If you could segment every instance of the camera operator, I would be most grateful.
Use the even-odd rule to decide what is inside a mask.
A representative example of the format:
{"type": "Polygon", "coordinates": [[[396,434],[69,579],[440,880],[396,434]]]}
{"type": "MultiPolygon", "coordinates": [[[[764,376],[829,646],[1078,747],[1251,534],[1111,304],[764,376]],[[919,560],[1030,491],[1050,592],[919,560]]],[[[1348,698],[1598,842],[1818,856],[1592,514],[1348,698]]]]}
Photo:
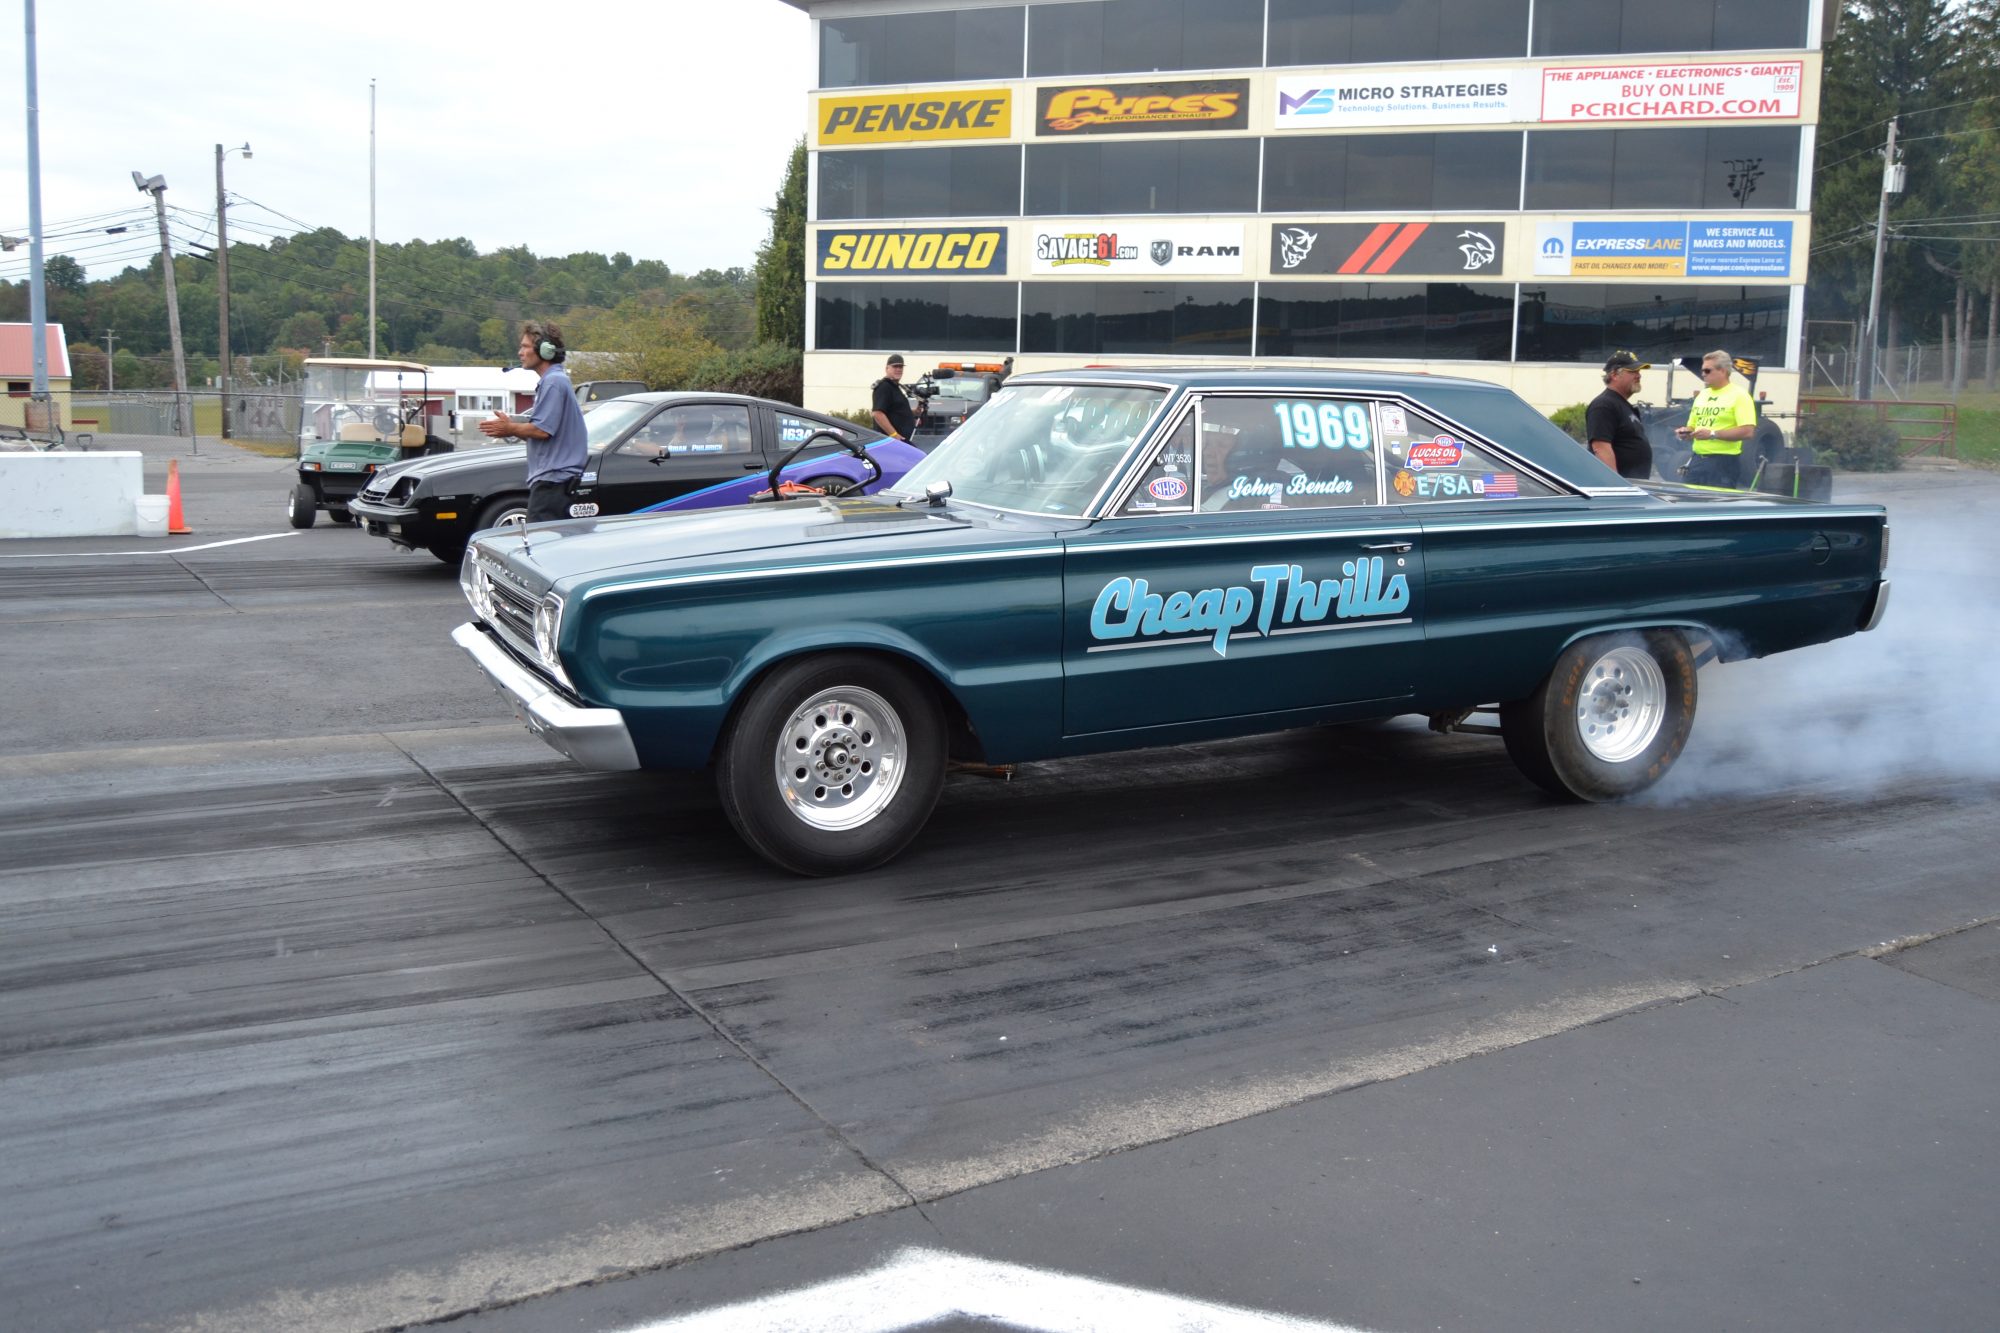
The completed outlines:
{"type": "Polygon", "coordinates": [[[918,414],[913,411],[901,383],[905,362],[901,354],[892,354],[886,362],[885,375],[872,386],[872,415],[877,428],[899,440],[909,440],[915,432],[918,414]]]}

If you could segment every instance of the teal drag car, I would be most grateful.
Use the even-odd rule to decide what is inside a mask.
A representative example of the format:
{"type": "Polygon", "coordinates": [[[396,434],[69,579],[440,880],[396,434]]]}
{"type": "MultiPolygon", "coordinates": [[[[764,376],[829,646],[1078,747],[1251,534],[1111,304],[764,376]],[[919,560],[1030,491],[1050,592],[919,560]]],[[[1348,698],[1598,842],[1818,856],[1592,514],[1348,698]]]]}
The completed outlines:
{"type": "Polygon", "coordinates": [[[795,500],[680,515],[571,521],[479,536],[460,569],[476,619],[453,634],[534,732],[587,767],[713,769],[727,817],[753,849],[780,866],[811,875],[861,870],[895,856],[926,823],[952,759],[1001,764],[1414,713],[1446,731],[1491,708],[1509,753],[1530,780],[1565,799],[1615,800],[1656,782],[1690,740],[1700,663],[1773,654],[1873,628],[1886,611],[1888,530],[1883,509],[1625,482],[1505,388],[1428,376],[1305,369],[1048,372],[1019,378],[891,488],[871,497],[795,500]]]}

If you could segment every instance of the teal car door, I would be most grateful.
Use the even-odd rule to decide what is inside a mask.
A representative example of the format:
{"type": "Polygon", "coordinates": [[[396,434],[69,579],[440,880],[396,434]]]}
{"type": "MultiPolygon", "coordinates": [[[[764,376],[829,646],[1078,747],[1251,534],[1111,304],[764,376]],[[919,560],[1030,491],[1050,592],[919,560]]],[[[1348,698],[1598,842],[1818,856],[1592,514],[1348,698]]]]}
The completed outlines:
{"type": "Polygon", "coordinates": [[[1370,713],[1414,693],[1422,647],[1423,588],[1420,527],[1385,499],[1377,403],[1328,393],[1245,392],[1198,397],[1161,441],[1112,513],[1064,541],[1064,731],[1070,736],[1287,712],[1324,715],[1351,706],[1370,713]]]}

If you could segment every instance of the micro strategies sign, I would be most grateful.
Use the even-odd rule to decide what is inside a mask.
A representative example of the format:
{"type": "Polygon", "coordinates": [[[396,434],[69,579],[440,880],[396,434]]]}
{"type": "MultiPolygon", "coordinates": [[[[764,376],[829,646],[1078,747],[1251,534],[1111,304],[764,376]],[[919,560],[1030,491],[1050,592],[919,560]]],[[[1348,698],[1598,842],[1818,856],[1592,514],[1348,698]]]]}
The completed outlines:
{"type": "Polygon", "coordinates": [[[1542,276],[1621,278],[1790,278],[1793,258],[1793,222],[1783,220],[1737,218],[1686,222],[1608,221],[1537,223],[1535,274],[1542,276]]]}
{"type": "Polygon", "coordinates": [[[822,146],[859,145],[938,141],[1004,139],[1012,136],[1012,91],[1003,87],[935,92],[821,98],[815,110],[817,143],[822,146]]]}
{"type": "Polygon", "coordinates": [[[1736,121],[1799,118],[1804,62],[1668,65],[1442,67],[1429,71],[1339,70],[1282,76],[1275,84],[1274,126],[1279,130],[1316,130],[1439,125],[1566,123],[1635,123],[1668,120],[1736,121]]]}
{"type": "Polygon", "coordinates": [[[1090,276],[1161,273],[1197,275],[1240,275],[1245,272],[1244,227],[1236,223],[1180,223],[1153,221],[1078,221],[1035,228],[1029,270],[1035,275],[1090,276]]]}
{"type": "Polygon", "coordinates": [[[1008,232],[1004,227],[934,228],[890,228],[824,229],[817,233],[815,273],[820,276],[939,274],[1005,276],[1008,264],[1008,232]]]}

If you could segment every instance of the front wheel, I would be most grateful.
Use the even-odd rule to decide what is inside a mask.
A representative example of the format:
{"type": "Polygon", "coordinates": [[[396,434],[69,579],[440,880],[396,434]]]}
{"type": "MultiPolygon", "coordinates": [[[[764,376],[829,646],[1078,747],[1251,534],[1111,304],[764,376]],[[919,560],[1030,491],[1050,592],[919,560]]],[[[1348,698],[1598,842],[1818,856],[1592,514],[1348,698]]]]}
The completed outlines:
{"type": "Polygon", "coordinates": [[[318,496],[310,485],[302,482],[296,484],[289,497],[287,517],[291,527],[298,529],[308,529],[312,527],[317,516],[318,496]]]}
{"type": "Polygon", "coordinates": [[[1581,801],[1609,801],[1646,789],[1665,775],[1683,749],[1691,731],[1697,700],[1696,666],[1684,636],[1677,631],[1659,630],[1592,636],[1567,648],[1535,694],[1501,709],[1502,732],[1509,755],[1527,777],[1554,795],[1581,801]]]}
{"type": "Polygon", "coordinates": [[[482,530],[498,528],[509,529],[519,529],[528,522],[528,508],[526,498],[521,496],[507,496],[492,501],[481,510],[476,523],[477,529],[482,530]]]}
{"type": "Polygon", "coordinates": [[[805,875],[848,874],[884,863],[908,845],[927,820],[942,790],[946,755],[942,708],[928,683],[892,661],[845,652],[800,659],[781,665],[756,687],[728,723],[718,751],[717,782],[723,808],[732,825],[752,849],[780,867],[805,875]]]}

